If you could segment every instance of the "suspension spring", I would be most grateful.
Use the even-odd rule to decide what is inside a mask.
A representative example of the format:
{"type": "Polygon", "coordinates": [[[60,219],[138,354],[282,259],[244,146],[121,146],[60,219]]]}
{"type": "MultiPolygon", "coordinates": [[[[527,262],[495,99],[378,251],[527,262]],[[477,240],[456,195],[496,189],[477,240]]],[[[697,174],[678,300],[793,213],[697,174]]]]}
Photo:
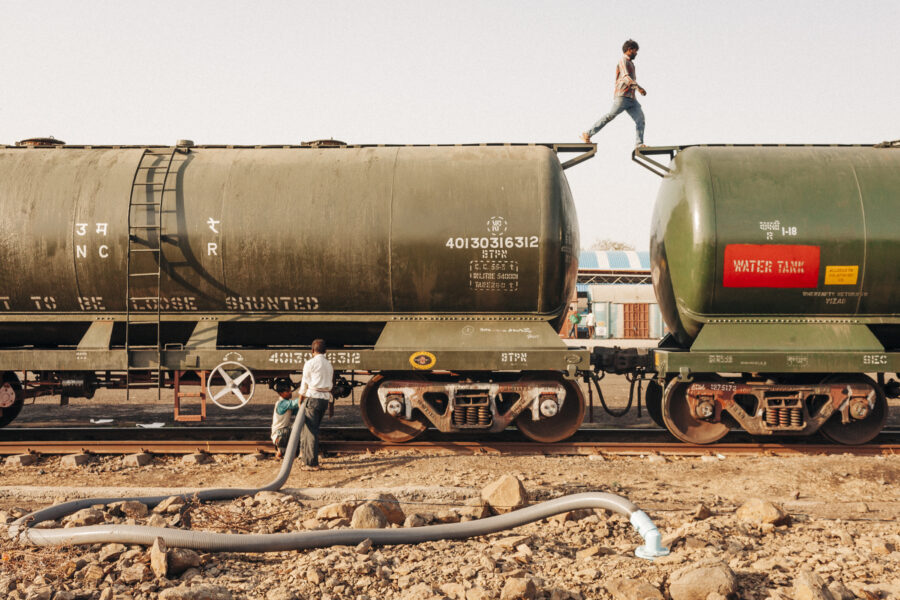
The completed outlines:
{"type": "Polygon", "coordinates": [[[765,412],[765,418],[766,422],[770,427],[774,427],[778,425],[778,408],[768,407],[765,412]]]}
{"type": "Polygon", "coordinates": [[[790,423],[792,427],[801,427],[803,422],[802,412],[800,408],[794,408],[790,410],[790,423]]]}
{"type": "Polygon", "coordinates": [[[790,424],[790,409],[784,408],[779,409],[778,418],[780,428],[781,427],[788,427],[790,424]]]}
{"type": "Polygon", "coordinates": [[[478,409],[478,426],[487,426],[491,424],[491,417],[490,412],[487,406],[479,406],[478,409]]]}

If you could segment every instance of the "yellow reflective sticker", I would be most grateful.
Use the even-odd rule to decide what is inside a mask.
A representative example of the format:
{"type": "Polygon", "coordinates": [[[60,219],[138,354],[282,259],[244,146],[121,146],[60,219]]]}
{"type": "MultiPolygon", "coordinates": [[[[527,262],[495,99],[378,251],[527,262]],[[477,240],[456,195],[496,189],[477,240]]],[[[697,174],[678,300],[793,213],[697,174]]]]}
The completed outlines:
{"type": "Polygon", "coordinates": [[[436,358],[434,354],[426,351],[420,351],[413,354],[409,357],[409,361],[413,368],[420,370],[425,370],[433,368],[436,362],[436,358]]]}
{"type": "Polygon", "coordinates": [[[825,280],[824,285],[857,285],[859,267],[856,265],[841,266],[831,265],[826,267],[825,280]]]}

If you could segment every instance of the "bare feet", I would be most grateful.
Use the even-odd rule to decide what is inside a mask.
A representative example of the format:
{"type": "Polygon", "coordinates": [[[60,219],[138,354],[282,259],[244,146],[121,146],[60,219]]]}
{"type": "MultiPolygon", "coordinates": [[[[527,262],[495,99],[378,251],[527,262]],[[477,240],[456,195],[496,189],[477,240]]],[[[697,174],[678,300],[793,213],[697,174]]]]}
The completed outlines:
{"type": "Polygon", "coordinates": [[[581,139],[582,139],[584,143],[590,143],[590,137],[587,132],[582,132],[581,135],[581,139]]]}
{"type": "Polygon", "coordinates": [[[321,470],[319,466],[313,466],[303,465],[300,467],[302,471],[317,471],[321,470]]]}

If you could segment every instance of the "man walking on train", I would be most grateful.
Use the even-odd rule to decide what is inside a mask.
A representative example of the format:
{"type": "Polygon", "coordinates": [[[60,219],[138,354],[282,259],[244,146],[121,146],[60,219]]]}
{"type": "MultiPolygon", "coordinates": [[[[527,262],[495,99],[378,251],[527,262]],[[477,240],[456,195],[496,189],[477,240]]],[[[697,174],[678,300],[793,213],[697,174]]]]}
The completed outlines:
{"type": "Polygon", "coordinates": [[[615,84],[614,101],[609,112],[598,120],[589,130],[581,134],[581,138],[586,143],[590,143],[592,137],[623,111],[627,112],[635,122],[636,128],[636,148],[645,146],[643,140],[645,124],[644,115],[640,104],[635,97],[635,90],[642,95],[646,95],[646,90],[637,83],[633,61],[636,57],[639,49],[638,43],[630,39],[623,44],[623,55],[617,64],[615,84]]]}

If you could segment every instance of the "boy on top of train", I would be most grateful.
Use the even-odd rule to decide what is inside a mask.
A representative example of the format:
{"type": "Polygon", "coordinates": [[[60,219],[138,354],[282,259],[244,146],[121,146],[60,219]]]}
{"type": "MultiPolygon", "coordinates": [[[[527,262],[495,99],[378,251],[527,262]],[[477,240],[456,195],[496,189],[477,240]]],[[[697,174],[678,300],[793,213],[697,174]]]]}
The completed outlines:
{"type": "Polygon", "coordinates": [[[645,124],[644,115],[640,104],[635,97],[635,90],[645,96],[647,91],[636,82],[636,73],[633,61],[636,57],[639,49],[638,43],[629,38],[623,45],[623,55],[617,64],[615,84],[614,101],[609,112],[598,120],[589,130],[581,134],[582,140],[586,143],[590,143],[591,137],[595,134],[622,112],[626,110],[635,122],[636,128],[636,137],[635,148],[644,147],[643,139],[645,124]]]}

